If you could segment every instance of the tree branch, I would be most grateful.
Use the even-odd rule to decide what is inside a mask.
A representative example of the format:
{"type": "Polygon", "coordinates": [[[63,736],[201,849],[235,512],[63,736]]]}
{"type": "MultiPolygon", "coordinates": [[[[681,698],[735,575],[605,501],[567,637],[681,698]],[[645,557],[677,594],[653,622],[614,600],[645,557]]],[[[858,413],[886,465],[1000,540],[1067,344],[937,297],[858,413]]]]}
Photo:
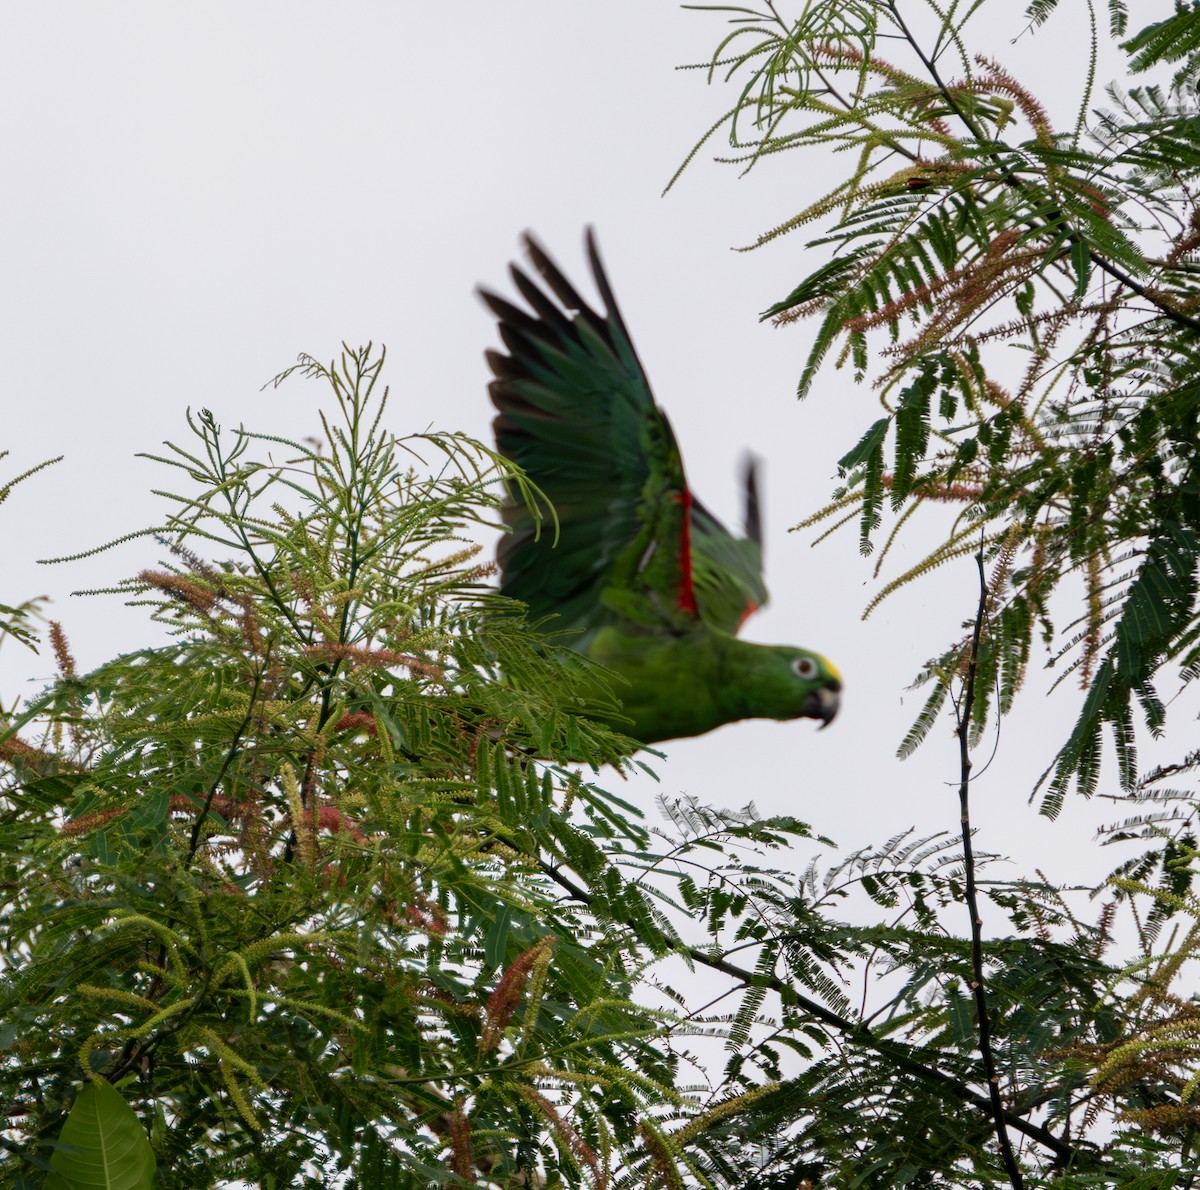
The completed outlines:
{"type": "MultiPolygon", "coordinates": [[[[659,934],[659,940],[668,948],[746,985],[764,986],[779,995],[787,995],[791,1001],[814,1018],[846,1038],[887,1058],[907,1073],[926,1082],[960,1103],[966,1103],[992,1117],[993,1105],[991,1098],[976,1091],[966,1083],[921,1059],[915,1047],[880,1037],[864,1025],[842,1016],[800,992],[791,984],[775,976],[766,976],[736,965],[697,947],[680,946],[665,934],[659,934]]],[[[1027,1136],[1055,1154],[1060,1162],[1079,1168],[1089,1163],[1089,1153],[1064,1141],[1049,1130],[1001,1108],[1002,1116],[1007,1126],[1027,1136]]],[[[539,857],[535,860],[543,872],[575,899],[590,907],[592,900],[591,894],[554,865],[539,857]]]]}
{"type": "Polygon", "coordinates": [[[246,713],[236,731],[221,767],[211,784],[203,805],[194,822],[185,859],[185,867],[191,864],[198,850],[202,827],[211,809],[213,801],[228,769],[240,752],[242,739],[258,711],[257,700],[262,681],[270,661],[271,646],[269,641],[263,662],[254,676],[246,713]]]}
{"type": "Polygon", "coordinates": [[[971,940],[972,989],[976,1012],[979,1045],[989,1096],[989,1107],[1007,1176],[1014,1190],[1024,1190],[1023,1180],[1008,1133],[993,1049],[983,969],[982,921],[979,909],[969,811],[970,778],[972,766],[969,737],[977,671],[978,651],[987,604],[987,587],[982,547],[976,556],[979,575],[980,593],[971,644],[965,692],[958,711],[957,731],[960,759],[959,803],[964,862],[966,900],[970,917],[971,940]]]}
{"type": "MultiPolygon", "coordinates": [[[[1073,231],[1068,230],[1065,239],[1073,246],[1082,242],[1087,248],[1089,261],[1102,271],[1152,305],[1165,317],[1194,331],[1200,331],[1200,320],[1174,308],[1148,286],[1144,286],[1097,251],[1091,244],[1084,241],[1073,231]]],[[[993,138],[984,138],[982,131],[962,108],[940,75],[935,64],[920,47],[915,36],[904,21],[894,0],[889,0],[888,9],[909,45],[919,58],[941,96],[982,148],[999,143],[993,138]]],[[[999,180],[1005,185],[1024,193],[1027,184],[1009,169],[1002,169],[999,180]]],[[[1052,227],[1032,217],[1022,217],[1021,221],[1035,233],[1050,234],[1052,227]]],[[[1064,229],[1068,227],[1061,211],[1055,210],[1052,215],[1060,220],[1064,229]]],[[[995,149],[988,149],[992,156],[998,155],[995,149]]]]}

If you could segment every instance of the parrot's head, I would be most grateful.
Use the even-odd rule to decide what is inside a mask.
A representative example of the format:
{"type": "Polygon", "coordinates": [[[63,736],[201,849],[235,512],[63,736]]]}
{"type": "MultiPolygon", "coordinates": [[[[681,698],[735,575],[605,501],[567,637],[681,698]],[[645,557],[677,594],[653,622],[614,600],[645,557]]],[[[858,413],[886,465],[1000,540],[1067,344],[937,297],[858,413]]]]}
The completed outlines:
{"type": "Polygon", "coordinates": [[[804,649],[785,646],[760,646],[754,695],[755,715],[780,720],[789,720],[804,717],[819,719],[823,728],[833,720],[839,709],[842,680],[838,669],[822,655],[804,649]]]}

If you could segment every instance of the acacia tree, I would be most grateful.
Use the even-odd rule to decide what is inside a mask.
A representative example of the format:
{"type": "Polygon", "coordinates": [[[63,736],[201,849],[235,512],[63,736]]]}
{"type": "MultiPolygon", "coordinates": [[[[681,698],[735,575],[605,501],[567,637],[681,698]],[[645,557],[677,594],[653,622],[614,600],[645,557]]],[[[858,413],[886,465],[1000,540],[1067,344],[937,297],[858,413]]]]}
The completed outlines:
{"type": "MultiPolygon", "coordinates": [[[[1079,721],[1050,774],[1045,807],[1054,813],[1073,782],[1086,794],[1097,787],[1102,729],[1109,726],[1126,787],[1137,781],[1134,708],[1155,733],[1166,720],[1153,677],[1168,658],[1191,678],[1196,662],[1194,498],[1196,265],[1200,226],[1195,200],[1195,5],[1121,43],[1134,73],[1182,60],[1171,83],[1108,89],[1110,108],[1093,110],[1097,28],[1091,4],[1091,71],[1072,126],[1058,131],[1034,93],[998,60],[970,52],[968,24],[980,4],[924,7],[874,2],[807,4],[793,21],[773,4],[760,14],[739,8],[711,66],[741,84],[737,103],[722,120],[747,170],[779,152],[834,147],[855,164],[825,195],[759,237],[756,248],[825,218],[829,225],[808,246],[827,258],[764,314],[781,325],[814,317],[819,323],[798,387],[804,398],[829,352],[878,392],[885,411],[840,460],[847,484],[809,524],[838,513],[859,525],[863,551],[871,552],[886,509],[896,514],[879,561],[911,516],[935,504],[962,510],[937,550],[880,589],[870,607],[932,567],[974,553],[981,538],[998,567],[989,584],[989,620],[979,653],[981,696],[972,714],[982,726],[996,686],[1002,713],[1021,685],[1036,631],[1061,641],[1060,658],[1089,691],[1079,721]],[[1049,599],[1068,573],[1086,583],[1085,607],[1061,638],[1050,621],[1049,599]]],[[[967,644],[956,640],[924,677],[935,690],[907,745],[916,746],[941,706],[967,644]]],[[[1035,0],[1027,14],[1033,27],[1051,18],[1058,0],[1035,0]]],[[[1126,33],[1126,5],[1112,0],[1109,32],[1126,33]]]]}
{"type": "MultiPolygon", "coordinates": [[[[828,359],[874,390],[884,409],[839,459],[843,482],[828,506],[802,524],[858,525],[862,550],[885,560],[901,532],[930,510],[952,510],[949,528],[919,562],[880,586],[868,608],[942,564],[978,556],[980,605],[917,678],[931,693],[899,752],[916,749],[945,711],[953,715],[961,747],[962,897],[969,909],[970,935],[923,951],[908,938],[880,943],[912,977],[887,1010],[901,1030],[946,1048],[935,1066],[966,1040],[980,1053],[956,1074],[988,1096],[993,1125],[938,1125],[931,1102],[916,1116],[896,1110],[906,1072],[868,1055],[870,1092],[850,1082],[840,1064],[818,1061],[799,1084],[823,1097],[807,1123],[776,1144],[782,1186],[799,1171],[837,1168],[844,1183],[1193,1185],[1200,1085],[1200,1011],[1179,975],[1200,953],[1194,789],[1165,786],[1195,769],[1200,756],[1186,744],[1180,762],[1139,774],[1136,732],[1165,733],[1164,680],[1191,681],[1200,671],[1200,505],[1197,501],[1197,296],[1200,6],[1178,0],[1174,14],[1131,35],[1123,0],[1109,0],[1104,29],[1091,2],[1076,6],[1091,35],[1079,47],[1090,63],[1076,114],[1060,129],[1017,69],[971,47],[977,3],[819,2],[713,7],[733,24],[704,69],[735,88],[736,98],[693,153],[720,129],[728,132],[732,162],[749,173],[792,151],[830,161],[828,192],[761,234],[754,248],[817,224],[807,246],[817,265],[763,315],[779,324],[817,322],[798,392],[805,398],[828,359]],[[1036,638],[1052,646],[1052,663],[1084,690],[1077,723],[1040,782],[1043,812],[1054,817],[1071,791],[1096,791],[1106,731],[1127,797],[1143,804],[1111,837],[1146,840],[1142,852],[1118,869],[1108,891],[1132,912],[1140,953],[1108,970],[1100,963],[1115,917],[1111,906],[1053,957],[1023,933],[1038,896],[1009,888],[1014,937],[982,945],[969,828],[970,749],[1020,692],[1036,638]],[[1111,86],[1101,108],[1094,93],[1098,38],[1115,38],[1140,86],[1111,86]],[[1065,579],[1079,579],[1085,596],[1072,615],[1065,579]],[[852,1116],[870,1103],[888,1136],[852,1116]],[[1035,1136],[1017,1122],[1041,1119],[1049,1135],[1035,1136]]],[[[1033,0],[1025,14],[1030,33],[1054,17],[1058,0],[1033,0]]]]}
{"type": "MultiPolygon", "coordinates": [[[[681,1116],[695,1123],[698,1108],[677,1092],[671,1052],[658,1044],[672,1018],[630,998],[638,966],[673,940],[616,860],[641,854],[648,838],[627,807],[562,762],[621,763],[627,742],[589,723],[575,690],[580,660],[535,639],[516,608],[499,597],[467,531],[492,521],[504,478],[532,497],[522,478],[477,442],[455,435],[395,439],[383,432],[382,356],[364,348],[300,370],[328,384],[333,407],[321,423],[325,447],[220,427],[205,411],[190,420],[195,442],[158,458],[180,478],[169,517],[154,530],[167,558],[117,589],[167,626],[173,639],[79,674],[60,625],[47,632],[61,677],[45,696],[10,710],[0,732],[0,1054],[0,1091],[6,1122],[0,1168],[6,1185],[214,1186],[235,1178],[257,1185],[605,1184],[613,1169],[647,1164],[681,1116]],[[559,868],[569,869],[578,897],[560,897],[559,868]]],[[[32,644],[30,608],[5,609],[3,633],[32,644]]]]}

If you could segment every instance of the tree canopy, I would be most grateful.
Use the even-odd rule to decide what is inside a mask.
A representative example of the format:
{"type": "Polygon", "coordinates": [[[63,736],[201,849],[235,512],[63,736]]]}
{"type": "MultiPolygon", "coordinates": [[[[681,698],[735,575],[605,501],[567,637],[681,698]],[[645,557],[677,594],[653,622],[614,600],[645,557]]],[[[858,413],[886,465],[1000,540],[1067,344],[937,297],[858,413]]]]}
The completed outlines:
{"type": "MultiPolygon", "coordinates": [[[[1104,31],[1091,4],[1087,86],[1067,127],[1055,127],[1031,86],[993,57],[972,51],[970,20],[983,5],[928,5],[815,3],[792,18],[782,6],[728,9],[734,29],[719,45],[708,70],[737,86],[737,101],[715,128],[727,127],[738,163],[748,170],[782,152],[841,152],[854,163],[821,198],[760,235],[756,248],[814,224],[825,225],[807,246],[818,265],[762,315],[781,324],[813,318],[818,324],[798,388],[803,398],[830,356],[878,393],[884,412],[839,459],[847,483],[806,525],[831,517],[858,524],[864,553],[874,550],[887,511],[894,514],[879,561],[914,514],[935,504],[959,508],[951,530],[929,555],[878,590],[870,606],[931,569],[984,548],[993,564],[975,724],[981,728],[994,702],[1002,714],[1020,688],[1037,634],[1055,641],[1064,676],[1077,675],[1088,692],[1078,722],[1047,778],[1046,809],[1055,812],[1072,783],[1091,794],[1099,779],[1102,732],[1108,728],[1127,788],[1137,781],[1135,713],[1153,734],[1166,722],[1155,675],[1169,661],[1190,681],[1197,664],[1195,446],[1196,252],[1200,238],[1193,192],[1199,160],[1195,100],[1195,6],[1181,4],[1173,17],[1127,37],[1127,5],[1113,0],[1104,31]],[[1097,39],[1106,31],[1120,42],[1134,76],[1174,63],[1173,77],[1096,94],[1097,39]],[[1060,633],[1051,620],[1053,596],[1069,575],[1084,581],[1085,602],[1060,633]]],[[[922,677],[933,690],[905,748],[919,744],[943,703],[969,642],[956,639],[922,677]]],[[[1053,18],[1058,0],[1039,0],[1027,9],[1033,29],[1053,18]]]]}
{"type": "MultiPolygon", "coordinates": [[[[1163,682],[1200,673],[1195,373],[1199,5],[1135,31],[1120,0],[1091,29],[1118,44],[1138,85],[1086,95],[1060,130],[1016,69],[972,51],[973,3],[818,2],[716,10],[734,23],[704,68],[736,89],[723,120],[737,166],[753,171],[843,149],[827,195],[763,233],[761,246],[809,227],[812,270],[763,315],[782,324],[816,320],[801,396],[827,362],[848,367],[884,406],[839,456],[843,484],[807,524],[857,525],[863,550],[884,557],[920,513],[950,510],[949,528],[920,562],[878,589],[872,602],[954,560],[979,569],[979,604],[918,678],[932,692],[900,751],[906,755],[947,717],[957,732],[959,816],[944,833],[852,841],[839,861],[804,821],[663,799],[660,826],[612,790],[643,757],[602,719],[604,676],[497,593],[477,540],[492,538],[504,484],[555,530],[552,509],[511,463],[465,435],[394,436],[385,430],[384,353],[349,346],[331,363],[305,357],[278,380],[324,385],[325,411],[311,441],[221,427],[207,411],[189,417],[190,441],[155,458],[173,478],[164,519],[139,535],[162,556],[114,591],[170,630],[170,639],[79,673],[60,625],[40,633],[37,603],[0,604],[0,637],[8,648],[50,648],[59,677],[40,697],[0,706],[0,1171],[12,1186],[292,1186],[693,1187],[1194,1187],[1200,1088],[1194,750],[1166,769],[1138,770],[1137,734],[1168,732],[1163,682]],[[1043,810],[1097,789],[1107,737],[1132,806],[1118,836],[1136,851],[1101,889],[1070,889],[1071,872],[1006,877],[970,830],[973,755],[990,723],[1014,704],[1039,639],[1082,690],[1078,722],[1044,778],[1043,810]]],[[[1034,0],[1032,26],[1054,19],[1055,0],[1034,0]]],[[[37,466],[2,485],[55,481],[37,466]]]]}

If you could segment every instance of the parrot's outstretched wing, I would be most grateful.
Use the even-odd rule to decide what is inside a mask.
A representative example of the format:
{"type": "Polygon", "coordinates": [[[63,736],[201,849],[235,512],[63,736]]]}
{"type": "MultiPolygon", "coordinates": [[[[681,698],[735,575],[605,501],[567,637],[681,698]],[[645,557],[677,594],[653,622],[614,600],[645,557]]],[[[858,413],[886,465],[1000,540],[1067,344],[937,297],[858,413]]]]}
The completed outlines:
{"type": "Polygon", "coordinates": [[[503,592],[526,603],[535,617],[557,615],[556,628],[592,630],[616,618],[661,631],[680,631],[697,618],[733,633],[747,613],[765,600],[758,541],[754,540],[758,514],[752,473],[747,480],[749,539],[736,539],[689,493],[676,440],[666,416],[656,403],[611,290],[590,230],[586,250],[605,314],[592,310],[535,240],[526,235],[524,243],[545,290],[514,265],[511,276],[531,313],[486,290],[481,295],[496,317],[507,354],[490,350],[486,356],[495,377],[489,391],[498,412],[494,425],[499,451],[523,468],[552,503],[558,522],[558,541],[548,516],[539,522],[523,503],[508,502],[502,515],[512,531],[499,546],[503,592]]]}

